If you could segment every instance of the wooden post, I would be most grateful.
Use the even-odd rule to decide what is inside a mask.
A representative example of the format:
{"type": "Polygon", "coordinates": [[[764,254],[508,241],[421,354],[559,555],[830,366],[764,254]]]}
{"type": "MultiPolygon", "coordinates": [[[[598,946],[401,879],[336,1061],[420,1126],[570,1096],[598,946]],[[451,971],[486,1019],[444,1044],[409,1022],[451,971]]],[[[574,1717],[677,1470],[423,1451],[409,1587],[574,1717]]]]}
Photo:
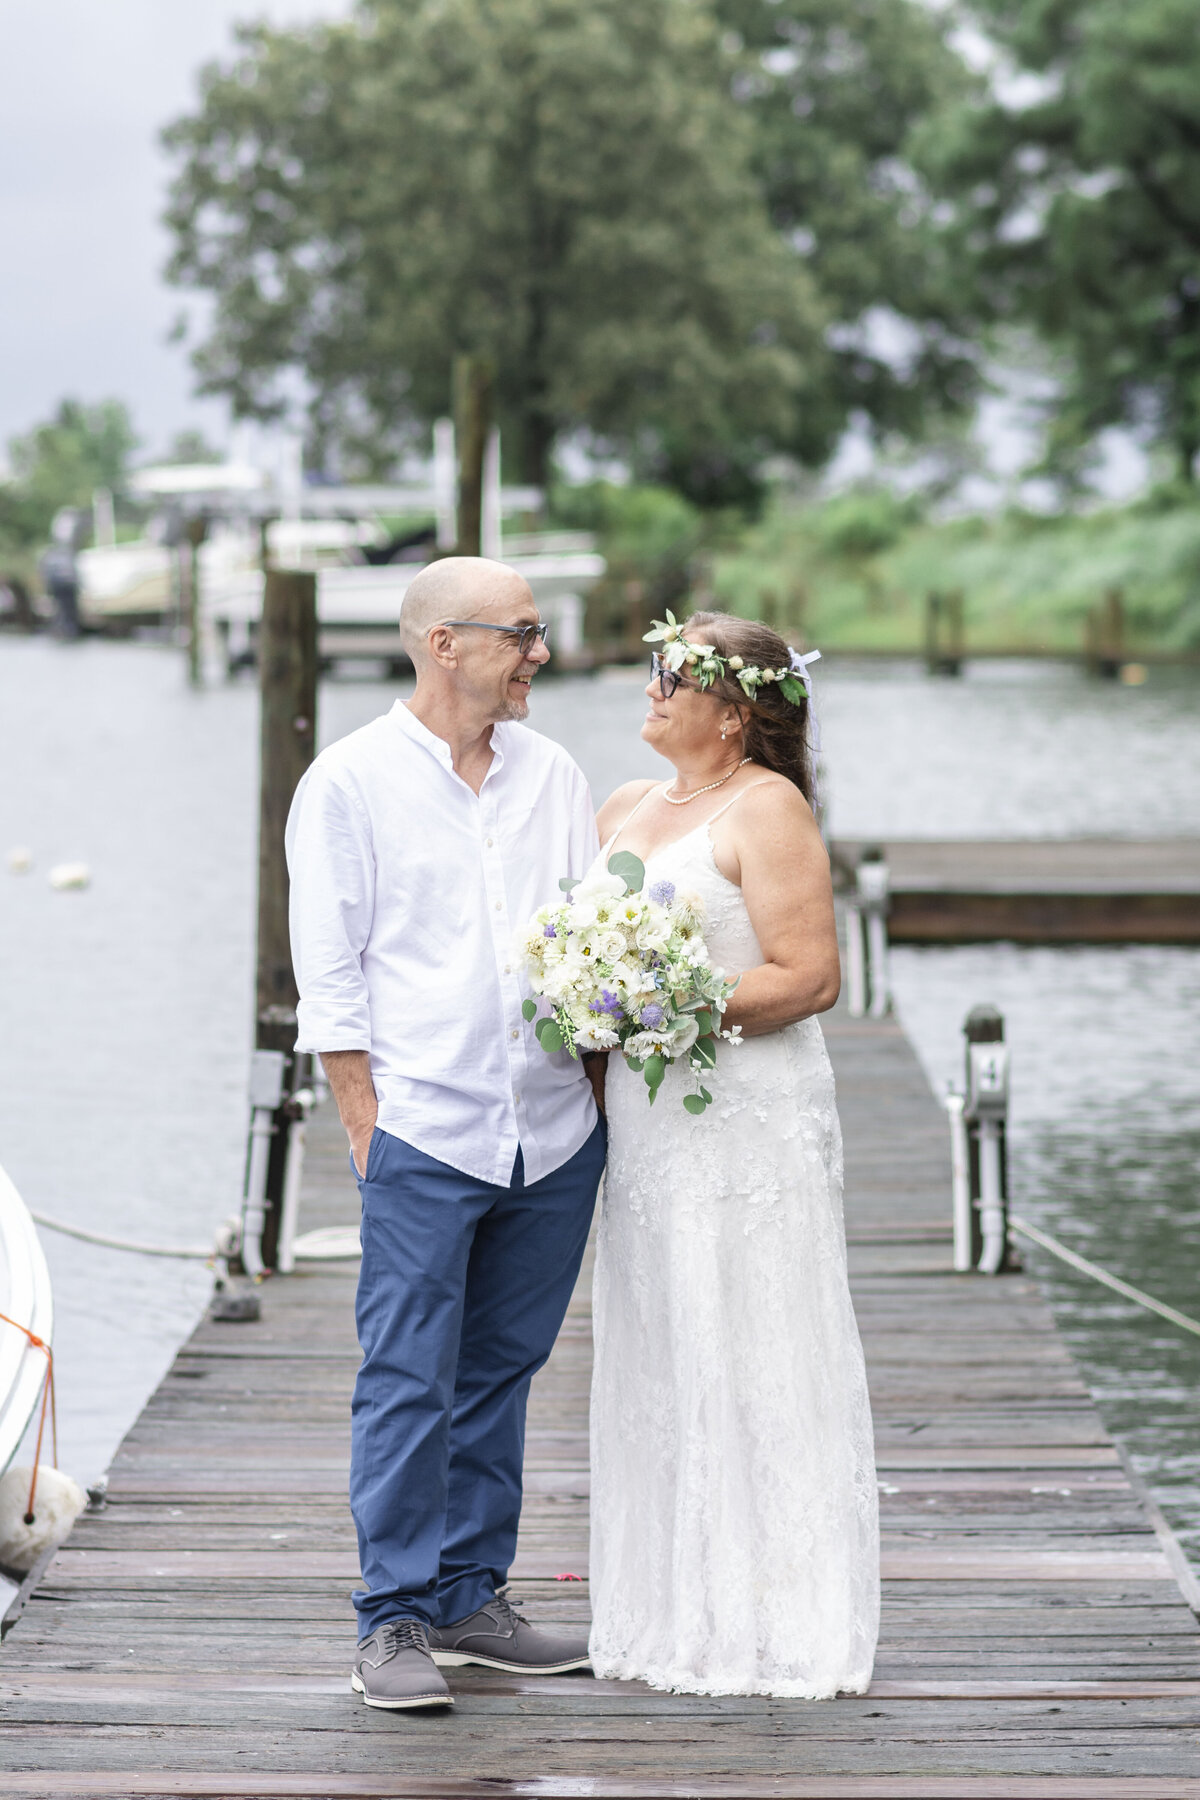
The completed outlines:
{"type": "Polygon", "coordinates": [[[928,592],[925,605],[925,657],[929,674],[960,675],[964,650],[964,604],[961,590],[944,594],[928,592]]]}
{"type": "Polygon", "coordinates": [[[1124,599],[1122,590],[1114,588],[1107,591],[1101,600],[1089,612],[1085,619],[1085,657],[1090,672],[1106,679],[1117,679],[1126,656],[1124,599]]]}
{"type": "Polygon", "coordinates": [[[494,378],[493,366],[485,357],[461,355],[455,359],[454,376],[455,439],[458,457],[457,555],[476,556],[481,555],[483,500],[484,463],[492,421],[494,378]]]}
{"type": "Polygon", "coordinates": [[[180,545],[181,571],[181,606],[186,643],[189,685],[197,688],[202,685],[201,638],[201,600],[199,566],[199,550],[208,533],[209,520],[202,514],[188,518],[185,527],[185,543],[180,545]]]}
{"type": "Polygon", "coordinates": [[[293,1092],[300,1083],[293,1053],[298,995],[292,966],[288,926],[289,883],[284,850],[284,828],[295,788],[314,757],[317,672],[316,576],[312,573],[271,570],[264,576],[264,597],[258,644],[261,702],[261,752],[256,987],[256,1049],[281,1053],[286,1057],[282,1102],[277,1111],[268,1164],[261,1255],[267,1269],[275,1266],[293,1092]]]}

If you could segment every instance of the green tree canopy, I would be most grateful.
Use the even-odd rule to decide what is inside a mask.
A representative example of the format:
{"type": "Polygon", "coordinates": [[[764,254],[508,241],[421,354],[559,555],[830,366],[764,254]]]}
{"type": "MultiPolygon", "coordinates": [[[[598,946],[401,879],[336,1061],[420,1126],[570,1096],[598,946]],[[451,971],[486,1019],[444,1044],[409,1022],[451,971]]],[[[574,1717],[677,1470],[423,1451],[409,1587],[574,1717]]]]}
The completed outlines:
{"type": "Polygon", "coordinates": [[[62,506],[90,506],[95,488],[106,487],[118,493],[124,486],[129,459],[138,442],[126,405],[113,399],[89,405],[73,399],[63,399],[52,419],[9,441],[10,480],[0,485],[0,538],[9,548],[26,549],[45,541],[55,512],[62,506]]]}
{"type": "Polygon", "coordinates": [[[958,197],[952,232],[989,316],[1037,329],[1061,358],[1062,388],[1051,422],[1049,463],[1065,467],[1108,425],[1127,425],[1172,448],[1183,479],[1191,481],[1200,440],[1200,8],[1191,0],[976,0],[972,11],[1009,63],[1000,98],[963,108],[930,133],[929,158],[958,197]]]}
{"type": "Polygon", "coordinates": [[[739,53],[732,91],[753,122],[753,162],[775,226],[803,259],[831,320],[832,374],[838,410],[861,414],[881,436],[893,431],[918,437],[930,421],[959,416],[976,393],[975,316],[949,248],[936,223],[939,199],[913,159],[914,140],[929,118],[967,99],[976,85],[948,38],[954,15],[914,0],[715,0],[717,11],[739,53]]]}
{"type": "Polygon", "coordinates": [[[302,30],[242,29],[237,60],[205,71],[200,109],[166,134],[181,164],[170,201],[174,279],[215,296],[214,325],[197,358],[205,391],[229,394],[239,411],[267,415],[280,406],[286,370],[304,372],[317,436],[376,442],[380,431],[446,411],[455,352],[487,355],[495,363],[502,429],[525,478],[544,482],[555,436],[581,427],[702,497],[779,445],[819,458],[841,424],[830,394],[827,316],[805,267],[772,230],[751,166],[751,125],[730,98],[725,54],[711,13],[688,0],[363,0],[351,22],[302,30]]]}

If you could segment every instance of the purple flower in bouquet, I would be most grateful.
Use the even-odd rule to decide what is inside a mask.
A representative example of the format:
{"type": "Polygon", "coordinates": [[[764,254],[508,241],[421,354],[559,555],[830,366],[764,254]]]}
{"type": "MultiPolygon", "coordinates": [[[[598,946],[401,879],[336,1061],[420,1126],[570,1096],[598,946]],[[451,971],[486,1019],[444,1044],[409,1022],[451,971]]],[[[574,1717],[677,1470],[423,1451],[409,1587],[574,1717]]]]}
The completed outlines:
{"type": "Polygon", "coordinates": [[[665,1013],[663,1008],[654,1001],[643,1008],[640,1017],[641,1024],[646,1028],[655,1030],[661,1027],[665,1020],[665,1013]]]}
{"type": "Polygon", "coordinates": [[[558,935],[552,922],[543,927],[543,936],[547,939],[555,939],[558,935]]]}
{"type": "Polygon", "coordinates": [[[662,880],[651,885],[648,891],[650,900],[664,906],[669,906],[674,899],[676,890],[673,882],[662,880]]]}
{"type": "Polygon", "coordinates": [[[603,988],[599,999],[592,1001],[589,1006],[589,1010],[598,1014],[606,1013],[617,1019],[624,1017],[624,1011],[619,996],[607,988],[603,988]]]}

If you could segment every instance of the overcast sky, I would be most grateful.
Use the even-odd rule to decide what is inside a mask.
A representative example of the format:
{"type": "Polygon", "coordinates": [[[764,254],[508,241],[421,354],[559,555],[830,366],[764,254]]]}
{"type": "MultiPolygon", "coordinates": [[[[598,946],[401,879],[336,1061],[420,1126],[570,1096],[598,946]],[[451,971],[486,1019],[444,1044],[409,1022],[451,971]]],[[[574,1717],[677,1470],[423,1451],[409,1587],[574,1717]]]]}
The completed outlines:
{"type": "Polygon", "coordinates": [[[187,350],[164,341],[181,300],[160,277],[169,244],[160,224],[168,167],[156,139],[162,125],[192,105],[198,67],[229,52],[233,22],[260,16],[284,24],[347,11],[345,0],[0,0],[0,443],[47,415],[61,397],[125,399],[149,450],[160,449],[177,429],[196,424],[223,441],[226,415],[222,405],[194,401],[187,350]]]}
{"type": "MultiPolygon", "coordinates": [[[[233,22],[265,16],[279,25],[345,14],[353,0],[0,0],[0,467],[7,439],[47,416],[64,395],[91,401],[113,396],[129,403],[147,455],[162,450],[177,430],[196,425],[219,445],[227,444],[228,424],[224,404],[194,400],[187,349],[165,341],[183,299],[160,276],[169,248],[160,220],[169,166],[158,144],[159,129],[194,103],[197,71],[206,61],[229,54],[233,22]]],[[[993,459],[1000,465],[1024,462],[1031,447],[1007,404],[984,411],[979,428],[993,459]]],[[[1111,489],[1125,492],[1142,479],[1142,460],[1122,436],[1112,439],[1111,489]]],[[[859,472],[853,450],[843,476],[859,472]]]]}

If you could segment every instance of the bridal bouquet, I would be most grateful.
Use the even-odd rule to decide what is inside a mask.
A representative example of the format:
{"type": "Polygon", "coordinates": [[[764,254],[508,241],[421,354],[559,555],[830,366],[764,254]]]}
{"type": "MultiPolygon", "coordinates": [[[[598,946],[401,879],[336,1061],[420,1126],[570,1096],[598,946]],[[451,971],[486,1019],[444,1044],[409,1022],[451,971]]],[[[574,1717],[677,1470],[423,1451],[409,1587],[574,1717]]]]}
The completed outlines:
{"type": "MultiPolygon", "coordinates": [[[[684,1055],[699,1079],[714,1067],[718,1041],[740,1042],[740,1027],[724,1031],[720,1022],[734,985],[712,968],[703,934],[703,907],[698,898],[677,892],[673,883],[660,880],[644,891],[645,865],[630,853],[620,852],[582,881],[561,880],[564,899],[541,908],[517,936],[517,950],[525,962],[532,988],[552,1009],[536,1021],[535,1034],[545,1052],[620,1049],[631,1069],[643,1073],[652,1104],[670,1063],[684,1055]]],[[[689,1113],[701,1114],[713,1099],[702,1081],[682,1101],[689,1113]]],[[[538,1001],[528,998],[522,1005],[527,1022],[537,1017],[538,1001]]]]}

